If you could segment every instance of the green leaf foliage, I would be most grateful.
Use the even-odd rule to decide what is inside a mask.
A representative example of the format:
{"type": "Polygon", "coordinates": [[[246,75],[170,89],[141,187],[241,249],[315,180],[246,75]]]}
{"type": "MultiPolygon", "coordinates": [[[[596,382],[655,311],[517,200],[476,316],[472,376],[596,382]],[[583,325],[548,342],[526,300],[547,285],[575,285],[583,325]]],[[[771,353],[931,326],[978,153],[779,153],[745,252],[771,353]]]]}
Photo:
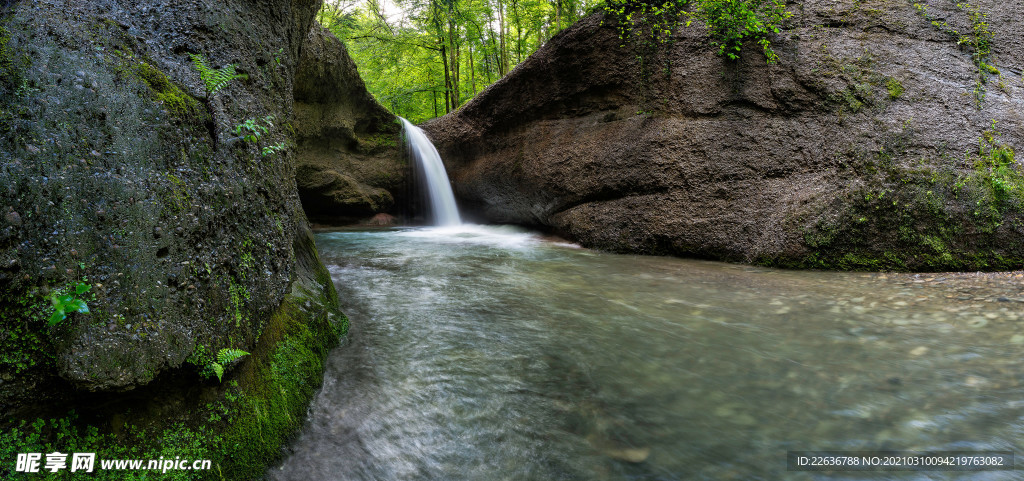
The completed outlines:
{"type": "Polygon", "coordinates": [[[219,382],[222,382],[222,377],[224,373],[224,368],[222,364],[216,363],[212,363],[211,368],[214,373],[217,377],[219,382]]]}
{"type": "Polygon", "coordinates": [[[211,67],[204,56],[196,54],[190,54],[194,67],[199,73],[209,95],[213,95],[225,87],[230,82],[237,79],[246,79],[249,77],[244,74],[237,74],[235,64],[229,64],[219,69],[211,67]]]}
{"type": "Polygon", "coordinates": [[[249,353],[245,351],[239,349],[229,348],[225,348],[218,351],[217,359],[220,364],[228,364],[242,357],[249,355],[249,353]]]}
{"type": "Polygon", "coordinates": [[[91,288],[90,284],[82,282],[78,282],[73,287],[74,294],[70,293],[71,287],[56,290],[51,294],[50,299],[53,306],[53,312],[48,319],[48,325],[52,327],[64,320],[68,314],[75,312],[84,313],[88,313],[89,309],[86,301],[78,297],[87,293],[91,288]]]}
{"type": "Polygon", "coordinates": [[[697,7],[691,16],[704,22],[710,31],[712,44],[719,49],[719,54],[733,60],[738,59],[744,41],[750,39],[761,45],[768,63],[775,63],[779,59],[771,47],[770,34],[779,33],[782,21],[793,15],[785,9],[785,0],[702,0],[697,2],[697,7]]]}
{"type": "Polygon", "coordinates": [[[436,117],[457,109],[489,85],[498,80],[559,32],[598,7],[600,0],[403,0],[385,3],[378,0],[369,0],[356,4],[341,0],[326,0],[318,17],[319,22],[345,43],[369,91],[392,112],[417,123],[436,117]]]}
{"type": "Polygon", "coordinates": [[[211,373],[218,378],[218,382],[222,382],[223,375],[225,371],[225,366],[251,353],[249,353],[240,349],[230,348],[223,348],[218,352],[216,362],[212,362],[206,366],[202,374],[208,377],[211,373]]]}

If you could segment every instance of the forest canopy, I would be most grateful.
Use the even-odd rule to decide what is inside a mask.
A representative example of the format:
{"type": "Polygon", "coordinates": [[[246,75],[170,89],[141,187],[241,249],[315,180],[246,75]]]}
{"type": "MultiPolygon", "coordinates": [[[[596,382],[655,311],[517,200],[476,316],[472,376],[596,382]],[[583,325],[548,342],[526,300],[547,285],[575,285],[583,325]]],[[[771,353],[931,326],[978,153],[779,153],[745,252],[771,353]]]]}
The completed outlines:
{"type": "Polygon", "coordinates": [[[554,35],[579,19],[602,0],[396,0],[327,0],[318,18],[320,23],[345,42],[368,88],[382,104],[393,112],[414,122],[419,122],[442,115],[459,107],[527,57],[554,35]]]}
{"type": "Polygon", "coordinates": [[[489,85],[502,77],[556,34],[590,12],[602,9],[614,19],[623,41],[627,41],[632,30],[663,44],[681,22],[699,20],[709,28],[710,41],[720,54],[735,61],[745,38],[761,44],[768,63],[778,60],[770,45],[770,35],[779,32],[780,23],[790,15],[783,0],[326,0],[318,16],[319,22],[345,43],[357,65],[369,91],[386,107],[396,114],[418,123],[455,110],[489,85]]]}

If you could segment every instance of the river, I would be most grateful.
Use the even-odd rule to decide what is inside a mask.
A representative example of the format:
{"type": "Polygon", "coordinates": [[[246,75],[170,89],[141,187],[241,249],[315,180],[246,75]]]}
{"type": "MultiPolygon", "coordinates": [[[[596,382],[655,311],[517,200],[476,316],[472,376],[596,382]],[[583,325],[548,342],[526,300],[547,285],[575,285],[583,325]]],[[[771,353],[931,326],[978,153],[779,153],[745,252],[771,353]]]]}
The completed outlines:
{"type": "Polygon", "coordinates": [[[583,249],[510,227],[465,227],[322,232],[316,236],[321,256],[330,269],[352,327],[347,340],[328,357],[324,385],[310,409],[309,420],[282,463],[267,472],[272,480],[536,480],[1021,479],[1016,472],[875,472],[831,473],[787,471],[786,452],[808,450],[1021,451],[1024,434],[1024,330],[1021,297],[977,298],[940,283],[922,282],[910,275],[792,271],[683,259],[609,254],[583,249]]]}

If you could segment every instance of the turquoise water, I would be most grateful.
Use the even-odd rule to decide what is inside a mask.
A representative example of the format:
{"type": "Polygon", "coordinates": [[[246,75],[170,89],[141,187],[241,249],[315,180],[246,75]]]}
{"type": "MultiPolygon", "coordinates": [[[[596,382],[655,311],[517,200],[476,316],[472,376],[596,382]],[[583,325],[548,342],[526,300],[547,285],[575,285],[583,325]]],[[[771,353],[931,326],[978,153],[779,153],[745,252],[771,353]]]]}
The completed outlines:
{"type": "Polygon", "coordinates": [[[467,226],[321,233],[316,239],[353,326],[348,340],[329,357],[324,386],[310,410],[309,421],[282,464],[267,473],[274,480],[428,480],[1021,479],[1017,472],[813,473],[786,471],[787,450],[1019,450],[1024,434],[1023,305],[1018,298],[988,299],[908,276],[782,271],[748,266],[657,257],[614,255],[582,249],[512,228],[467,226]]]}

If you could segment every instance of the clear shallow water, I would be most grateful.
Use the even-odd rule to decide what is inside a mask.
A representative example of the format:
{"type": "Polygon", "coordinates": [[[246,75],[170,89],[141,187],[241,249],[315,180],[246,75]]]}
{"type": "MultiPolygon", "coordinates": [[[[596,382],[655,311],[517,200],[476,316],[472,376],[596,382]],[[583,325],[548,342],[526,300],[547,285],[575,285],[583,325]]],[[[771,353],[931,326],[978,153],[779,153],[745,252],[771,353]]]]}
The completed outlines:
{"type": "Polygon", "coordinates": [[[466,226],[458,228],[354,231],[317,234],[322,258],[329,267],[353,326],[348,341],[329,357],[324,387],[311,408],[308,424],[282,465],[267,472],[273,480],[423,480],[1022,479],[1016,472],[944,473],[810,473],[786,471],[786,450],[1009,450],[1024,456],[1024,334],[1020,301],[991,302],[905,276],[780,271],[754,267],[668,258],[612,255],[555,243],[513,228],[466,226]]]}

